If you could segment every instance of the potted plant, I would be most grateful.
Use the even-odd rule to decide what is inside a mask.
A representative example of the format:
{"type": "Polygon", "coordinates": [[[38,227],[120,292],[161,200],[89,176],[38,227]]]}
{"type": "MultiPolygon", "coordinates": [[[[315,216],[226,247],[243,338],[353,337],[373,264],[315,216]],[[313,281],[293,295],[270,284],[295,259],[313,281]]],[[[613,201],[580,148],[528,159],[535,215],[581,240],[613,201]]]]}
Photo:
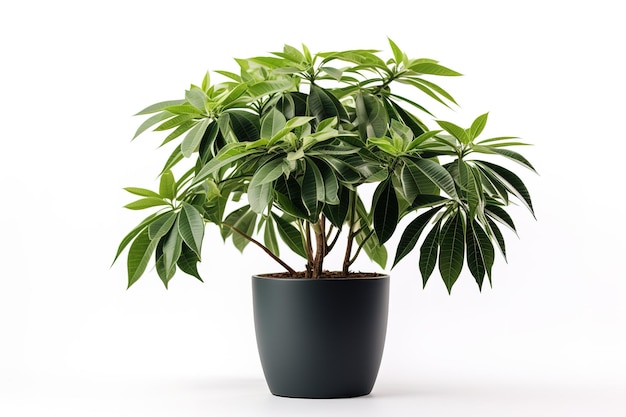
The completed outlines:
{"type": "Polygon", "coordinates": [[[169,131],[161,144],[173,147],[160,174],[159,190],[125,188],[140,198],[125,207],[135,210],[158,208],[121,240],[115,259],[129,246],[127,264],[129,288],[141,277],[151,259],[166,288],[178,269],[201,280],[197,265],[201,257],[206,222],[219,226],[223,240],[230,240],[240,252],[251,243],[278,263],[282,272],[252,276],[257,343],[268,385],[274,395],[323,398],[365,395],[372,389],[380,364],[386,332],[389,276],[383,273],[355,273],[350,269],[358,256],[364,254],[384,269],[389,259],[385,245],[395,233],[400,234],[392,266],[419,247],[419,269],[424,286],[436,267],[450,293],[465,263],[480,288],[490,277],[496,249],[507,256],[501,227],[516,228],[505,207],[515,199],[533,211],[530,195],[521,178],[492,159],[502,157],[535,171],[526,158],[509,148],[525,144],[512,137],[479,138],[487,121],[487,113],[480,116],[467,128],[436,119],[437,130],[431,130],[422,119],[433,116],[418,99],[427,98],[448,106],[457,104],[451,95],[432,81],[433,76],[461,75],[431,59],[411,59],[390,39],[392,56],[384,61],[375,50],[352,50],[312,54],[304,44],[301,50],[290,46],[269,55],[237,60],[239,72],[215,71],[224,81],[213,84],[208,72],[200,85],[191,85],[183,99],[153,104],[137,114],[152,115],[139,126],[135,137],[154,126],[155,131],[169,131]],[[343,251],[340,264],[328,272],[324,262],[329,254],[343,251]],[[304,260],[299,268],[283,254],[286,248],[304,260]],[[398,227],[406,216],[406,226],[398,227]]]}

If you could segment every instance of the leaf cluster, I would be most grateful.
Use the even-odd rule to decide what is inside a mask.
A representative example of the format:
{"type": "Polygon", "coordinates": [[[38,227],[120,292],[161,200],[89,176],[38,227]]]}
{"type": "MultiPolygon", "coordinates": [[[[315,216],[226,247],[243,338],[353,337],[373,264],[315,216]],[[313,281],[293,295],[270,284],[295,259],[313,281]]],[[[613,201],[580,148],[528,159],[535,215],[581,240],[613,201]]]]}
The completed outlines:
{"type": "Polygon", "coordinates": [[[506,257],[502,225],[515,231],[515,226],[505,207],[517,200],[533,212],[530,194],[521,179],[509,169],[489,161],[495,157],[508,159],[534,171],[529,161],[510,147],[527,145],[512,137],[479,138],[489,117],[483,113],[466,129],[444,120],[433,120],[439,129],[430,130],[421,118],[435,118],[422,102],[448,106],[456,105],[454,98],[431,78],[462,75],[429,58],[411,59],[390,39],[392,57],[384,61],[376,50],[350,50],[312,54],[304,44],[301,49],[290,46],[269,55],[236,60],[239,72],[216,71],[225,81],[213,85],[208,71],[200,85],[191,85],[183,99],[155,103],[137,114],[150,116],[138,127],[135,138],[149,129],[168,132],[160,146],[173,147],[162,168],[158,192],[140,188],[125,188],[141,198],[125,206],[134,210],[159,207],[159,211],[148,216],[122,240],[115,259],[130,245],[127,261],[129,286],[138,280],[153,257],[157,272],[166,286],[178,269],[199,279],[198,267],[206,222],[217,225],[224,240],[230,239],[240,251],[253,242],[292,274],[296,271],[281,258],[280,242],[305,261],[306,276],[316,278],[322,273],[324,259],[344,236],[345,246],[343,273],[350,274],[350,267],[362,252],[384,269],[388,259],[386,244],[396,232],[400,235],[393,266],[419,246],[418,263],[424,286],[437,266],[449,292],[466,264],[480,288],[486,275],[490,281],[496,248],[506,257]],[[366,202],[361,191],[367,183],[376,188],[372,200],[366,202]],[[396,94],[398,84],[408,85],[417,97],[396,94]],[[399,226],[406,216],[413,218],[402,231],[399,226]],[[172,171],[181,171],[177,181],[172,171]]]}

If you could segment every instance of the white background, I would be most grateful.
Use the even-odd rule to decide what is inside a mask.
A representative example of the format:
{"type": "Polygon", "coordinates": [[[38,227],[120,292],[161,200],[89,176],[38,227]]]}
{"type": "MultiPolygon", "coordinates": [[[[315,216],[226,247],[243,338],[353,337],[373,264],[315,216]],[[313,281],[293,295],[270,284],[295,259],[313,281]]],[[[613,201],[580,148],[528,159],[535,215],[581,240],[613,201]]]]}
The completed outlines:
{"type": "MultiPolygon", "coordinates": [[[[626,407],[617,394],[626,392],[626,281],[624,271],[624,111],[625,79],[623,14],[614,1],[439,1],[435,2],[365,1],[181,1],[136,2],[4,1],[0,7],[0,220],[0,416],[80,416],[407,415],[411,412],[432,416],[624,416],[626,407]],[[214,226],[208,226],[201,269],[205,284],[180,274],[166,291],[153,270],[126,292],[124,263],[108,269],[119,240],[144,214],[121,209],[133,198],[121,190],[126,186],[156,187],[155,176],[170,151],[156,148],[163,136],[149,134],[129,142],[141,119],[130,116],[152,102],[181,97],[190,83],[199,83],[206,69],[237,69],[232,57],[247,57],[305,42],[313,51],[355,48],[387,49],[388,35],[413,57],[430,57],[465,74],[463,78],[439,80],[462,104],[454,114],[432,105],[441,117],[465,125],[482,112],[491,111],[486,135],[519,135],[536,146],[524,150],[541,175],[521,171],[534,199],[537,221],[521,208],[514,211],[520,238],[508,234],[509,263],[497,259],[494,286],[480,293],[467,270],[449,295],[437,277],[422,291],[415,252],[393,270],[389,330],[382,367],[372,396],[350,400],[290,400],[273,397],[267,390],[257,356],[251,312],[250,274],[277,269],[253,246],[242,254],[222,242],[214,226]]],[[[362,258],[359,269],[375,269],[362,258]]]]}

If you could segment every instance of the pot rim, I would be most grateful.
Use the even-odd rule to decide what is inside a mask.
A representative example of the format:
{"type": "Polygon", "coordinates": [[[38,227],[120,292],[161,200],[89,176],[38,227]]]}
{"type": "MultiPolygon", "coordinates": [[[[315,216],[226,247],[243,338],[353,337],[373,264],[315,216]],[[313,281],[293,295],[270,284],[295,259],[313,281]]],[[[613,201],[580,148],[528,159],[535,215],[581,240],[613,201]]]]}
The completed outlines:
{"type": "Polygon", "coordinates": [[[256,274],[252,275],[252,279],[263,279],[281,281],[307,282],[314,281],[349,281],[372,280],[382,280],[391,278],[389,274],[380,273],[379,275],[375,276],[357,277],[359,276],[351,277],[344,277],[322,278],[285,278],[281,277],[261,276],[264,274],[256,274]]]}

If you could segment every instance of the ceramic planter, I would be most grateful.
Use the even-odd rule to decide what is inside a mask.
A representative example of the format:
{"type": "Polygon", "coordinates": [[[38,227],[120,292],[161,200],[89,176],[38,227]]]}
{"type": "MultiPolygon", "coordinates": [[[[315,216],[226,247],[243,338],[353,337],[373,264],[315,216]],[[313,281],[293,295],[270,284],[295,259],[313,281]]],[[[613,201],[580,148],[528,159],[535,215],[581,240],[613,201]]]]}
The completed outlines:
{"type": "Polygon", "coordinates": [[[263,369],[270,391],[277,396],[308,398],[336,398],[362,396],[370,393],[376,380],[382,357],[387,325],[389,290],[389,275],[372,278],[291,279],[252,276],[255,327],[259,353],[263,369]]]}

